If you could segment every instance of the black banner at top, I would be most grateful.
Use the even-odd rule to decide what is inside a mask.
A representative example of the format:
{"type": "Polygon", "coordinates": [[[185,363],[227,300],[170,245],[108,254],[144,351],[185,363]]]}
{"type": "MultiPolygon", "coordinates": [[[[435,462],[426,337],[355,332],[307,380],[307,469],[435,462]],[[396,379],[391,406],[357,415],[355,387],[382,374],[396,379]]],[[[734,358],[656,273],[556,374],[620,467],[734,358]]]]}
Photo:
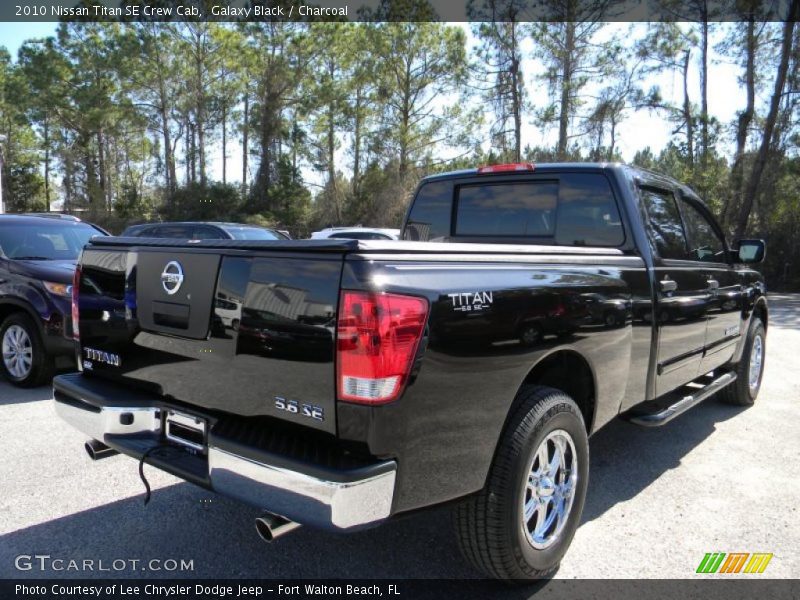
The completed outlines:
{"type": "Polygon", "coordinates": [[[0,5],[0,22],[82,21],[113,22],[138,21],[217,21],[221,22],[342,21],[361,22],[402,21],[438,21],[457,22],[480,21],[550,22],[561,21],[587,22],[726,21],[785,21],[798,13],[792,7],[794,0],[316,0],[102,0],[4,0],[0,5]]]}

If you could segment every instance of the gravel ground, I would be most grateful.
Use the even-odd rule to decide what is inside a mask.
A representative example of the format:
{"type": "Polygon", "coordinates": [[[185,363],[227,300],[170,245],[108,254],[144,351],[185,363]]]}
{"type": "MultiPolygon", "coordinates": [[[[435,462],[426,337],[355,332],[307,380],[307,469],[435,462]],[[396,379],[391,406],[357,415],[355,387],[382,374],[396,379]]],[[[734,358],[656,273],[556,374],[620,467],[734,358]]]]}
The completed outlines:
{"type": "MultiPolygon", "coordinates": [[[[476,576],[459,556],[446,509],[431,510],[392,522],[379,528],[350,535],[338,535],[302,528],[271,545],[261,542],[253,529],[256,510],[218,497],[149,467],[147,471],[154,493],[150,505],[143,507],[143,490],[134,460],[116,457],[92,463],[81,449],[85,438],[55,417],[49,388],[22,390],[0,384],[0,578],[23,577],[97,576],[278,577],[359,577],[460,578],[476,576]],[[15,570],[15,556],[41,554],[63,559],[94,560],[94,572],[15,570]],[[152,560],[192,560],[193,570],[184,572],[142,571],[142,566],[152,560]],[[128,561],[123,572],[99,571],[101,558],[106,569],[117,559],[128,561]],[[143,561],[130,569],[132,559],[143,561]]],[[[772,295],[765,379],[757,405],[745,410],[709,400],[661,429],[643,429],[620,421],[611,423],[591,439],[591,480],[583,521],[556,577],[563,578],[691,578],[705,552],[774,552],[765,575],[777,578],[800,578],[800,469],[798,401],[800,397],[800,295],[772,295]]]]}

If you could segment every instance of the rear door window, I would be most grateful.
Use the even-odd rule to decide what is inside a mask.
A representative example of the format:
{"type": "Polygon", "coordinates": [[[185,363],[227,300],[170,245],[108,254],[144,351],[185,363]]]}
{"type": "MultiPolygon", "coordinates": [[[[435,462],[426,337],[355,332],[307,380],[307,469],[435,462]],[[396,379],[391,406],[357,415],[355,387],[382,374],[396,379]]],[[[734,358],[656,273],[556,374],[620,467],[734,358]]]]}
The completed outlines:
{"type": "Polygon", "coordinates": [[[572,174],[560,180],[557,224],[555,242],[560,245],[597,246],[620,246],[624,241],[625,237],[619,212],[608,179],[600,174],[572,174]]]}
{"type": "Polygon", "coordinates": [[[403,232],[403,239],[413,241],[423,241],[440,242],[449,240],[450,234],[453,189],[451,181],[434,181],[423,185],[419,190],[414,201],[413,207],[403,232]]]}
{"type": "Polygon", "coordinates": [[[640,189],[641,198],[648,217],[648,234],[655,251],[663,259],[687,259],[687,245],[685,232],[679,210],[673,192],[653,188],[645,187],[640,189]]]}

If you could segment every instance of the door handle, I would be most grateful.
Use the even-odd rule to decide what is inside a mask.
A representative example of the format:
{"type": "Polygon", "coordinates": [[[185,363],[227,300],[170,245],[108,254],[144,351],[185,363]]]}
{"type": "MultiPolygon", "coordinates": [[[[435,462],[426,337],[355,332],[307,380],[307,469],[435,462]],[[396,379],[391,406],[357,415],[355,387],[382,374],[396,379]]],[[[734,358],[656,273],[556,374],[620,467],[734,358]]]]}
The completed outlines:
{"type": "Polygon", "coordinates": [[[718,289],[719,287],[719,282],[713,278],[709,278],[707,281],[708,288],[711,289],[718,289]]]}
{"type": "Polygon", "coordinates": [[[664,292],[672,292],[676,291],[678,287],[676,281],[672,280],[667,277],[659,282],[661,291],[664,292]]]}

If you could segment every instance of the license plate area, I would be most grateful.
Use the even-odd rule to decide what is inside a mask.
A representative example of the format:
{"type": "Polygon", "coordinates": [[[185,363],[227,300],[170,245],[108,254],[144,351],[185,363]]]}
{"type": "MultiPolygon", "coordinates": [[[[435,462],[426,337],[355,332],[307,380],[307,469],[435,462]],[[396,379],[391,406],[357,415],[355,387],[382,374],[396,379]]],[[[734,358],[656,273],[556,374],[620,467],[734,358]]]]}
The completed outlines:
{"type": "Polygon", "coordinates": [[[185,447],[197,453],[205,454],[207,450],[207,423],[204,419],[183,413],[177,412],[169,409],[165,414],[165,425],[164,430],[166,439],[177,444],[185,447]]]}

